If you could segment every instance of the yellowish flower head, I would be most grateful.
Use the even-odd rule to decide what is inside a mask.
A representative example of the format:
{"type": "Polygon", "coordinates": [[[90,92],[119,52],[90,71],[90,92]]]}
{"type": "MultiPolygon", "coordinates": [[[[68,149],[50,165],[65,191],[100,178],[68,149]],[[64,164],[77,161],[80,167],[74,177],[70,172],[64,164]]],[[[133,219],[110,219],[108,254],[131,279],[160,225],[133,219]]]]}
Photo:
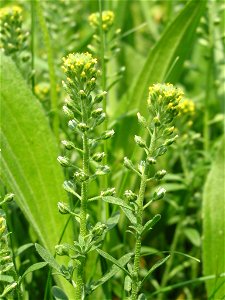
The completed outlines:
{"type": "Polygon", "coordinates": [[[7,6],[0,9],[0,18],[1,20],[5,20],[9,17],[12,22],[15,18],[21,18],[22,12],[22,11],[21,7],[14,5],[16,6],[7,6]]]}
{"type": "Polygon", "coordinates": [[[183,101],[179,103],[179,112],[180,114],[193,116],[195,113],[195,104],[192,100],[188,99],[184,99],[183,101]]]}
{"type": "Polygon", "coordinates": [[[71,74],[77,75],[81,75],[79,76],[84,77],[89,75],[93,76],[97,74],[96,63],[97,65],[97,59],[93,58],[91,54],[87,52],[85,53],[75,53],[77,54],[72,53],[68,55],[69,56],[63,58],[63,67],[62,65],[63,70],[66,74],[73,75],[71,74]]]}
{"type": "MultiPolygon", "coordinates": [[[[104,31],[108,31],[112,26],[114,22],[115,16],[113,12],[114,11],[103,11],[102,14],[102,28],[104,31]]],[[[88,19],[91,26],[95,29],[99,28],[100,24],[100,13],[98,12],[90,15],[88,19]]]]}

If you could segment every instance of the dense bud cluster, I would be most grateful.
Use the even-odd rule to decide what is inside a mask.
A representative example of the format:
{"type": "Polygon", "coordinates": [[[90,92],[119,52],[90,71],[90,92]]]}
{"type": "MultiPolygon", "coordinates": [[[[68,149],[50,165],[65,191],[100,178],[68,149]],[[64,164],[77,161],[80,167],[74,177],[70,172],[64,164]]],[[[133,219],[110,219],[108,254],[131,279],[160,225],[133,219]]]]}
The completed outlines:
{"type": "Polygon", "coordinates": [[[10,55],[17,52],[24,50],[26,46],[27,35],[28,34],[23,32],[22,27],[22,9],[18,6],[7,6],[0,9],[0,44],[0,49],[4,49],[3,50],[6,55],[10,55]]]}
{"type": "MultiPolygon", "coordinates": [[[[102,14],[102,29],[105,31],[109,31],[109,30],[112,26],[114,23],[114,21],[115,17],[113,12],[111,11],[103,11],[102,14]]],[[[101,22],[100,17],[100,13],[96,12],[98,13],[94,13],[89,16],[89,22],[91,26],[95,29],[99,28],[101,22]]]]}

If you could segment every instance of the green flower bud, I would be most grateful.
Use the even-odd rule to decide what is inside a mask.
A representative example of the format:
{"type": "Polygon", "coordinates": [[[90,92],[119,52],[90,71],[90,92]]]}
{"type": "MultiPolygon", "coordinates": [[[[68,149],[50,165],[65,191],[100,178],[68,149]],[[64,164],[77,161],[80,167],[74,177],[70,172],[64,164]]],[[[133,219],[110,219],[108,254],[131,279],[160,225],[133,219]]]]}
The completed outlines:
{"type": "Polygon", "coordinates": [[[154,177],[156,180],[161,180],[166,174],[167,173],[166,170],[161,170],[157,172],[156,173],[154,177]]]}
{"type": "Polygon", "coordinates": [[[107,225],[105,224],[101,224],[103,223],[98,222],[94,227],[91,232],[94,237],[100,237],[104,232],[107,227],[107,225]]]}
{"type": "Polygon", "coordinates": [[[71,165],[69,159],[66,157],[62,156],[58,156],[58,158],[57,159],[60,164],[64,167],[69,167],[71,165]]]}
{"type": "Polygon", "coordinates": [[[172,127],[166,128],[163,133],[163,135],[171,135],[174,131],[175,127],[173,125],[172,127]]]}
{"type": "Polygon", "coordinates": [[[91,114],[92,116],[92,117],[96,118],[100,116],[103,112],[103,109],[102,108],[99,108],[95,109],[94,112],[93,110],[91,114]]]}
{"type": "Polygon", "coordinates": [[[61,143],[64,145],[67,150],[71,150],[75,148],[75,145],[70,141],[63,140],[61,143]]]}
{"type": "Polygon", "coordinates": [[[100,176],[108,174],[110,171],[110,170],[109,166],[105,165],[103,166],[102,166],[98,169],[96,170],[95,175],[100,176]]]}
{"type": "Polygon", "coordinates": [[[156,127],[160,126],[161,122],[160,121],[159,116],[157,116],[153,118],[153,123],[154,121],[155,126],[158,126],[156,127]]]}
{"type": "Polygon", "coordinates": [[[99,153],[95,153],[92,157],[93,160],[97,162],[101,162],[105,156],[105,153],[103,152],[99,153]]]}
{"type": "Polygon", "coordinates": [[[73,119],[69,121],[68,124],[69,128],[73,130],[75,130],[77,126],[77,122],[73,119]]]}
{"type": "Polygon", "coordinates": [[[178,137],[178,135],[174,136],[173,138],[166,140],[164,144],[162,145],[164,146],[168,146],[174,143],[175,141],[178,137]]]}
{"type": "Polygon", "coordinates": [[[89,178],[89,176],[82,171],[78,172],[76,172],[74,173],[74,177],[77,181],[82,182],[84,182],[88,180],[89,178]]]}
{"type": "Polygon", "coordinates": [[[95,123],[95,127],[99,125],[103,122],[104,122],[105,118],[106,118],[106,114],[104,113],[103,113],[96,119],[95,123]]]}
{"type": "Polygon", "coordinates": [[[80,131],[85,132],[89,130],[89,126],[86,124],[82,122],[78,124],[77,127],[80,131]]]}
{"type": "Polygon", "coordinates": [[[147,121],[139,112],[137,114],[138,122],[145,128],[149,127],[148,126],[147,121]]]}
{"type": "Polygon", "coordinates": [[[84,91],[85,90],[81,90],[80,89],[79,94],[81,98],[81,99],[85,99],[87,96],[84,91]]]}
{"type": "Polygon", "coordinates": [[[135,135],[135,139],[134,137],[136,143],[138,143],[136,144],[142,148],[147,148],[145,141],[139,136],[135,135]]]}
{"type": "Polygon", "coordinates": [[[71,212],[69,207],[68,204],[67,204],[63,202],[58,202],[57,204],[59,212],[59,213],[64,214],[70,214],[71,212]]]}
{"type": "Polygon", "coordinates": [[[165,195],[166,191],[164,188],[160,188],[155,192],[153,198],[154,196],[154,200],[158,200],[162,199],[165,195]]]}
{"type": "Polygon", "coordinates": [[[59,244],[61,245],[56,245],[55,247],[55,251],[58,256],[69,256],[69,251],[68,247],[64,244],[59,244]]]}
{"type": "Polygon", "coordinates": [[[66,115],[71,119],[75,118],[74,117],[74,114],[72,110],[70,109],[65,105],[63,107],[63,111],[65,114],[66,115]]]}
{"type": "Polygon", "coordinates": [[[104,98],[107,93],[108,92],[104,91],[100,94],[96,95],[96,97],[94,99],[94,103],[100,103],[104,98]]]}
{"type": "Polygon", "coordinates": [[[147,162],[152,165],[152,164],[156,164],[156,160],[152,157],[147,157],[147,162]]]}
{"type": "Polygon", "coordinates": [[[137,195],[130,190],[126,190],[124,193],[124,196],[129,200],[127,201],[131,201],[132,202],[137,200],[137,195]]]}
{"type": "Polygon", "coordinates": [[[134,166],[131,160],[126,157],[124,157],[124,166],[128,169],[134,169],[134,166]]]}
{"type": "Polygon", "coordinates": [[[103,191],[102,190],[100,195],[103,197],[106,196],[112,196],[116,193],[115,188],[108,188],[107,190],[103,191]]]}
{"type": "Polygon", "coordinates": [[[101,137],[102,140],[105,140],[110,138],[114,135],[115,131],[112,129],[113,130],[109,130],[105,131],[101,137]]]}

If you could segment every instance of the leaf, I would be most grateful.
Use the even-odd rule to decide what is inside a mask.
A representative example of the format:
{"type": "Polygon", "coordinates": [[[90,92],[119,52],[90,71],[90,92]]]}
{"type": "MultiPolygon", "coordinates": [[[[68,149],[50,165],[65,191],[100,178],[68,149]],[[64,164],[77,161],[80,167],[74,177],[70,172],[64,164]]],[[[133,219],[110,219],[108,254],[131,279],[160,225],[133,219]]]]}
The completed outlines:
{"type": "Polygon", "coordinates": [[[132,210],[132,208],[124,201],[122,199],[111,196],[104,196],[106,197],[102,197],[102,199],[103,201],[117,205],[121,207],[123,207],[127,209],[132,210]]]}
{"type": "Polygon", "coordinates": [[[118,211],[116,212],[108,219],[106,223],[107,227],[107,231],[110,230],[118,224],[120,216],[120,212],[118,211]]]}
{"type": "Polygon", "coordinates": [[[136,217],[135,216],[131,211],[127,209],[122,207],[122,209],[125,214],[129,220],[133,225],[137,223],[136,217]]]}
{"type": "Polygon", "coordinates": [[[161,259],[152,266],[145,276],[141,282],[141,286],[142,286],[144,282],[152,272],[166,262],[170,256],[171,255],[166,256],[165,258],[161,259]]]}
{"type": "Polygon", "coordinates": [[[161,215],[158,214],[156,215],[143,226],[142,233],[141,233],[142,235],[149,230],[152,229],[153,226],[161,219],[161,215]]]}
{"type": "Polygon", "coordinates": [[[62,289],[61,289],[57,286],[53,286],[52,289],[52,293],[56,300],[69,300],[69,299],[62,289]]]}
{"type": "Polygon", "coordinates": [[[189,239],[191,243],[197,247],[200,247],[201,243],[201,238],[199,233],[196,229],[192,228],[185,228],[184,231],[184,233],[188,239],[189,239]]]}
{"type": "Polygon", "coordinates": [[[50,252],[44,248],[40,245],[36,243],[35,246],[36,249],[38,253],[46,263],[48,263],[52,268],[56,270],[60,273],[61,273],[61,268],[60,266],[50,252]]]}
{"type": "Polygon", "coordinates": [[[22,275],[20,281],[29,273],[33,272],[44,267],[49,263],[46,262],[40,262],[36,263],[29,267],[22,275]]]}
{"type": "Polygon", "coordinates": [[[26,83],[10,58],[1,54],[0,61],[1,87],[1,110],[4,111],[0,119],[1,161],[1,175],[5,184],[15,195],[15,199],[28,220],[33,227],[44,246],[52,252],[63,230],[66,221],[57,213],[57,202],[60,200],[66,200],[66,194],[61,186],[64,179],[63,173],[56,160],[59,150],[50,128],[48,121],[40,104],[28,88],[26,83]]]}
{"type": "Polygon", "coordinates": [[[120,264],[119,260],[117,260],[107,253],[100,249],[96,249],[98,253],[106,259],[107,259],[117,266],[122,270],[129,276],[131,276],[127,270],[123,267],[124,266],[120,264]]]}
{"type": "Polygon", "coordinates": [[[23,245],[17,249],[14,255],[17,256],[19,256],[25,251],[31,247],[35,246],[34,245],[33,243],[28,243],[23,245]]]}
{"type": "Polygon", "coordinates": [[[5,282],[11,283],[14,282],[14,278],[12,276],[6,275],[1,275],[0,273],[0,282],[4,281],[5,282]]]}
{"type": "Polygon", "coordinates": [[[145,64],[128,94],[129,96],[129,103],[127,103],[127,98],[124,97],[117,113],[117,116],[125,111],[129,111],[137,107],[141,113],[147,106],[142,104],[147,98],[148,86],[157,82],[162,82],[166,79],[167,74],[177,57],[179,57],[179,61],[175,66],[169,79],[174,82],[178,72],[181,68],[182,63],[190,52],[192,43],[195,37],[194,33],[197,27],[200,18],[205,8],[206,1],[201,1],[191,0],[184,8],[165,31],[164,33],[154,47],[150,50],[147,58],[145,64]]]}
{"type": "MultiPolygon", "coordinates": [[[[225,201],[225,191],[224,184],[225,180],[224,175],[224,140],[223,140],[216,156],[210,172],[209,173],[204,187],[203,196],[203,269],[204,275],[217,275],[225,272],[225,245],[224,241],[225,231],[225,215],[224,211],[225,201]]],[[[212,294],[217,287],[225,280],[216,278],[215,280],[207,281],[206,283],[208,298],[212,294]]],[[[214,294],[214,299],[221,299],[225,294],[225,284],[223,284],[219,290],[214,294]]]]}
{"type": "MultiPolygon", "coordinates": [[[[121,268],[116,265],[113,265],[110,271],[106,273],[103,277],[96,282],[92,283],[91,284],[91,285],[87,287],[87,293],[89,294],[95,290],[97,288],[106,282],[116,274],[120,269],[121,268]]],[[[129,254],[126,254],[119,259],[118,262],[121,266],[123,266],[127,264],[131,258],[133,254],[131,253],[127,253],[129,254]]]]}

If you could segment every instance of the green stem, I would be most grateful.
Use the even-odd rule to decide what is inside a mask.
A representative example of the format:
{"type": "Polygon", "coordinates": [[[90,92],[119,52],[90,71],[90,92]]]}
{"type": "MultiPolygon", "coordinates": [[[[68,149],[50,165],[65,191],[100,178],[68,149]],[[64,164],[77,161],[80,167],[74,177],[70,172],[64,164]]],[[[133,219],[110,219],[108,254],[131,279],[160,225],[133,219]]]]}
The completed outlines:
{"type": "Polygon", "coordinates": [[[34,66],[34,61],[35,57],[34,52],[34,44],[35,28],[35,5],[34,1],[32,1],[30,2],[31,6],[31,69],[32,75],[31,79],[32,91],[34,95],[35,81],[35,75],[33,74],[34,66]]]}
{"type": "MultiPolygon", "coordinates": [[[[134,260],[134,264],[132,278],[132,283],[131,300],[136,300],[138,295],[139,287],[138,289],[139,275],[140,268],[141,248],[141,242],[142,242],[140,234],[136,233],[135,254],[134,260]]],[[[143,204],[147,183],[149,169],[149,165],[147,163],[144,169],[144,170],[144,171],[142,175],[139,192],[137,201],[137,205],[138,207],[136,215],[137,221],[137,227],[141,227],[143,222],[143,204]]],[[[156,137],[156,131],[155,127],[151,138],[151,140],[149,150],[149,155],[151,156],[153,152],[155,147],[156,137]]]]}
{"type": "Polygon", "coordinates": [[[37,13],[40,25],[44,40],[44,42],[47,52],[47,56],[49,72],[50,86],[51,106],[51,110],[53,114],[52,119],[52,123],[53,131],[58,141],[59,131],[59,123],[58,106],[57,87],[55,69],[54,64],[53,49],[51,43],[50,37],[45,19],[43,13],[42,5],[41,4],[40,0],[36,0],[35,4],[36,2],[37,13]]]}

